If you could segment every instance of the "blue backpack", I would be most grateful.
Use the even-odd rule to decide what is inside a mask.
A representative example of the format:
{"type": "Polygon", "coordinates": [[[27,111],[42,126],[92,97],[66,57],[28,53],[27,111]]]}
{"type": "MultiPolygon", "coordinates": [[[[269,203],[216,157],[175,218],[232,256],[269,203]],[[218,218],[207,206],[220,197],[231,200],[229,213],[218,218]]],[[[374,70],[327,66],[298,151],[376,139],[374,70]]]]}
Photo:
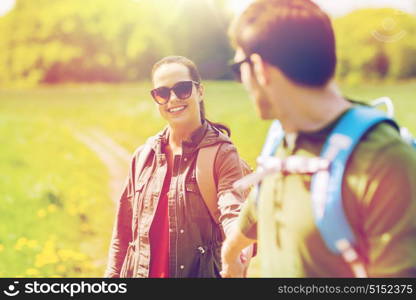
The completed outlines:
{"type": "MultiPolygon", "coordinates": [[[[376,100],[374,105],[387,104],[388,114],[372,107],[358,105],[349,110],[338,122],[327,138],[321,151],[320,157],[329,160],[329,166],[326,173],[319,171],[312,176],[311,191],[315,222],[327,247],[332,253],[340,255],[349,263],[356,277],[366,277],[366,271],[355,249],[356,240],[343,208],[342,197],[342,183],[347,161],[362,137],[376,125],[383,122],[389,123],[399,131],[404,139],[416,149],[416,140],[412,138],[408,130],[400,127],[392,120],[393,107],[389,98],[376,100]]],[[[284,137],[284,131],[279,121],[274,121],[270,128],[261,154],[263,158],[274,156],[284,137]]],[[[258,195],[261,186],[261,182],[255,186],[255,195],[258,195]]]]}

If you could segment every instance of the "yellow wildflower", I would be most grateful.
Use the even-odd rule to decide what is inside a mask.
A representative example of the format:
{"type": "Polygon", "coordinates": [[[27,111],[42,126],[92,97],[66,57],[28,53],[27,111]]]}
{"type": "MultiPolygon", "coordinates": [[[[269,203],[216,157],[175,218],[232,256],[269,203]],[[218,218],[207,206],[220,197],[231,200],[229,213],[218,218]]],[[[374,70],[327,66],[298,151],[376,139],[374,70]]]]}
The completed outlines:
{"type": "Polygon", "coordinates": [[[70,216],[74,216],[76,215],[78,211],[75,205],[69,205],[67,210],[70,216]]]}
{"type": "Polygon", "coordinates": [[[50,204],[47,208],[48,212],[51,213],[55,212],[57,210],[57,206],[54,204],[50,204]]]}
{"type": "Polygon", "coordinates": [[[37,276],[39,275],[39,271],[37,269],[33,268],[30,268],[26,270],[26,274],[29,276],[37,276]]]}
{"type": "Polygon", "coordinates": [[[80,227],[81,231],[84,232],[89,232],[91,230],[91,226],[90,228],[89,224],[82,224],[80,227]]]}
{"type": "Polygon", "coordinates": [[[44,218],[46,215],[46,211],[44,209],[40,209],[39,211],[38,209],[37,216],[40,218],[44,218]]]}
{"type": "Polygon", "coordinates": [[[59,259],[56,252],[56,248],[54,239],[50,239],[48,240],[47,240],[41,252],[36,256],[35,261],[35,266],[39,268],[45,265],[49,264],[53,264],[58,263],[59,259]]]}
{"type": "Polygon", "coordinates": [[[66,270],[66,266],[61,264],[57,266],[56,271],[60,273],[64,273],[66,270]]]}
{"type": "Polygon", "coordinates": [[[28,239],[24,237],[22,237],[18,239],[14,247],[15,249],[15,250],[19,251],[22,250],[23,247],[27,245],[28,239]]]}
{"type": "Polygon", "coordinates": [[[38,247],[38,242],[35,240],[28,240],[27,245],[29,248],[33,249],[38,247]]]}

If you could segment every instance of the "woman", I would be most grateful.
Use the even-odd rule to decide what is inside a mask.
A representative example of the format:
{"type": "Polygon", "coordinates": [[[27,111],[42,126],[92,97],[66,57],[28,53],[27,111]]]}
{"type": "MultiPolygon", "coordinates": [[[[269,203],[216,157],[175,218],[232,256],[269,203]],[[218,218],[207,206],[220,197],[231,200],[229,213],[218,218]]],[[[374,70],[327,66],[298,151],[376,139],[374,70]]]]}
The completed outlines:
{"type": "Polygon", "coordinates": [[[154,87],[151,94],[157,104],[160,114],[168,123],[164,130],[148,140],[144,146],[138,148],[134,154],[127,183],[119,203],[110,250],[109,262],[105,277],[221,277],[220,250],[224,235],[232,226],[235,221],[244,198],[242,194],[232,189],[232,184],[244,175],[236,149],[229,139],[230,129],[223,125],[208,121],[205,117],[204,100],[204,91],[198,71],[193,62],[186,58],[177,55],[164,58],[155,64],[152,71],[152,80],[154,87]],[[220,225],[211,216],[199,189],[196,173],[196,164],[199,150],[216,144],[220,144],[216,155],[212,162],[217,191],[220,225]]]}

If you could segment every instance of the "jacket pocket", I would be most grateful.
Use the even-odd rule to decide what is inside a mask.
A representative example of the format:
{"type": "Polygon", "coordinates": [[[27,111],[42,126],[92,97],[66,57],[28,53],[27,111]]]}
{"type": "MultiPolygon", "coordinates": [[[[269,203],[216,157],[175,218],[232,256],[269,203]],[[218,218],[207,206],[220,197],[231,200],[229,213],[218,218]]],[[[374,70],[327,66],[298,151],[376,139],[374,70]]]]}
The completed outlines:
{"type": "MultiPolygon", "coordinates": [[[[132,232],[134,232],[135,226],[135,222],[137,222],[138,216],[140,216],[142,209],[142,203],[141,199],[143,199],[142,194],[144,192],[145,184],[146,186],[146,181],[142,179],[141,178],[137,184],[136,183],[134,197],[133,199],[132,206],[133,213],[132,232]]],[[[133,238],[134,240],[135,236],[133,233],[133,238]]]]}
{"type": "Polygon", "coordinates": [[[192,217],[196,220],[210,220],[210,215],[207,207],[201,194],[197,182],[185,182],[186,201],[185,205],[190,212],[192,217]]]}
{"type": "Polygon", "coordinates": [[[195,264],[195,268],[192,273],[192,277],[201,278],[221,278],[220,271],[221,271],[220,254],[221,245],[217,246],[198,246],[196,250],[197,252],[197,263],[195,264]]]}
{"type": "Polygon", "coordinates": [[[140,179],[136,185],[135,189],[135,193],[140,193],[142,192],[146,182],[146,180],[142,179],[140,179]]]}
{"type": "Polygon", "coordinates": [[[135,250],[135,246],[134,242],[129,242],[129,245],[126,254],[120,273],[120,278],[129,278],[136,277],[137,269],[137,264],[138,254],[135,250]]]}

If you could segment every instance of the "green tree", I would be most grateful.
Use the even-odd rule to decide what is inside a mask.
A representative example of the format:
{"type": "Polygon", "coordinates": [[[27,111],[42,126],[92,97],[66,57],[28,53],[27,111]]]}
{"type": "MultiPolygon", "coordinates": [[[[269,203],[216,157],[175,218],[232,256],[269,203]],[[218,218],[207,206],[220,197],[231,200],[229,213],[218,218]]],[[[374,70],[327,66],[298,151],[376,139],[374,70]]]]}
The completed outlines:
{"type": "Polygon", "coordinates": [[[226,35],[229,17],[223,10],[225,0],[205,1],[177,0],[142,0],[138,1],[128,0],[36,0],[17,0],[15,9],[0,20],[0,45],[3,50],[0,54],[0,84],[21,83],[32,85],[40,82],[51,83],[70,81],[100,81],[115,82],[148,79],[151,67],[155,61],[166,55],[186,55],[197,62],[205,79],[215,79],[229,76],[226,64],[231,56],[231,52],[226,35]]]}
{"type": "Polygon", "coordinates": [[[398,79],[402,79],[414,77],[416,73],[416,66],[415,62],[416,52],[416,17],[412,15],[392,9],[366,9],[355,11],[341,18],[335,20],[334,24],[337,41],[338,57],[339,64],[337,74],[340,79],[353,83],[358,83],[365,80],[398,79]]]}

